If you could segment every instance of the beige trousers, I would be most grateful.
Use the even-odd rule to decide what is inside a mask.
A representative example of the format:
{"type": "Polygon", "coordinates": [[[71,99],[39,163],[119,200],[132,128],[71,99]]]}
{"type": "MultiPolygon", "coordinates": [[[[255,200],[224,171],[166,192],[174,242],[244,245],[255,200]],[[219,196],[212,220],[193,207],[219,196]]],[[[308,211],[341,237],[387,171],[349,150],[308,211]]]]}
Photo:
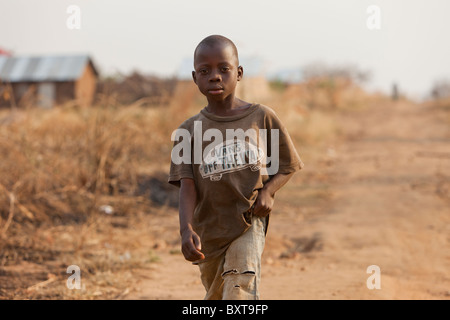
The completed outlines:
{"type": "Polygon", "coordinates": [[[253,216],[250,228],[242,235],[233,241],[225,253],[211,260],[199,264],[202,282],[206,290],[205,300],[259,300],[259,293],[258,289],[261,275],[261,257],[263,252],[265,241],[265,218],[253,216]]]}

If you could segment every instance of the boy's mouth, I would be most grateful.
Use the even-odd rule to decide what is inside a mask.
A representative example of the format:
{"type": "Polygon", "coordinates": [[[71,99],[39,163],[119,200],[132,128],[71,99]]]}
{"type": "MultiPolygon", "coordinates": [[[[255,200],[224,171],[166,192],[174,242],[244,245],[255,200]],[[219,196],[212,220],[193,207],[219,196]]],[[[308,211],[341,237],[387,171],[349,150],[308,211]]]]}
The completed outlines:
{"type": "Polygon", "coordinates": [[[224,89],[223,88],[219,88],[220,87],[216,88],[213,88],[208,90],[209,93],[213,95],[217,95],[223,93],[224,89]]]}

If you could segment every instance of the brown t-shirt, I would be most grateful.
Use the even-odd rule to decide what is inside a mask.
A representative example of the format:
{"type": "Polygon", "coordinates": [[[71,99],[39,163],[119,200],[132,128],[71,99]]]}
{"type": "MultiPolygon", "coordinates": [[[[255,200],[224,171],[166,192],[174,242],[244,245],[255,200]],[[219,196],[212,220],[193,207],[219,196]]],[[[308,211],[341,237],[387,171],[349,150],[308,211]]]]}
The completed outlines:
{"type": "Polygon", "coordinates": [[[231,242],[249,228],[249,220],[245,213],[249,211],[257,197],[259,189],[276,173],[291,173],[301,169],[303,164],[286,129],[272,109],[261,104],[254,104],[240,114],[231,116],[217,116],[203,109],[196,115],[183,122],[177,130],[179,136],[173,135],[174,145],[168,182],[179,187],[181,178],[190,178],[194,180],[198,197],[193,219],[193,229],[200,237],[205,258],[202,262],[219,255],[225,251],[231,242]]]}

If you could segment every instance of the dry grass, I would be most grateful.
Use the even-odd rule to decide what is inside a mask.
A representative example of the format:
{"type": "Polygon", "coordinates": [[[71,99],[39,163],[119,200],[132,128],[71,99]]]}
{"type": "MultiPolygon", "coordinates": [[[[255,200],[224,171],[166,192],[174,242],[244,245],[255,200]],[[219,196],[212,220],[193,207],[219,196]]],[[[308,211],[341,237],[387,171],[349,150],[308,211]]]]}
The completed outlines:
{"type": "MultiPolygon", "coordinates": [[[[0,151],[3,157],[0,166],[0,297],[10,299],[120,299],[130,291],[135,280],[134,270],[149,268],[158,258],[151,248],[158,246],[157,231],[153,238],[154,244],[143,243],[144,239],[149,239],[148,233],[157,228],[145,218],[149,215],[164,214],[164,209],[151,201],[153,192],[159,192],[162,187],[150,188],[155,175],[163,183],[170,163],[171,133],[182,121],[198,112],[205,102],[193,84],[180,82],[177,87],[174,96],[168,105],[152,108],[143,108],[137,105],[83,108],[69,105],[52,109],[6,110],[0,111],[0,151]],[[83,290],[67,290],[64,283],[67,279],[66,267],[75,263],[82,269],[85,286],[83,290]],[[105,214],[105,204],[114,210],[113,214],[105,214]]],[[[292,85],[284,90],[274,90],[261,102],[275,109],[291,134],[297,147],[315,148],[340,136],[339,126],[335,120],[334,113],[361,109],[385,98],[368,95],[356,86],[349,86],[334,97],[337,108],[331,110],[320,88],[315,88],[312,94],[310,85],[292,85]],[[314,95],[314,108],[311,108],[311,94],[314,95]]]]}

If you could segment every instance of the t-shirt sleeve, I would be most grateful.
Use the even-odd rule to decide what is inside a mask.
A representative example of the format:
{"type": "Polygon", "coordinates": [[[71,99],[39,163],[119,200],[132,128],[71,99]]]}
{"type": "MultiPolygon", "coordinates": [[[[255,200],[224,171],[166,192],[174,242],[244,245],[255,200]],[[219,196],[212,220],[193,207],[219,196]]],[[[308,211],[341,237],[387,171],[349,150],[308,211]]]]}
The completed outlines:
{"type": "MultiPolygon", "coordinates": [[[[269,129],[278,129],[278,173],[285,173],[283,174],[292,173],[300,170],[305,166],[301,159],[289,134],[286,128],[276,114],[272,110],[269,114],[267,119],[269,129]]],[[[271,139],[273,139],[275,135],[271,134],[271,139]]],[[[274,154],[273,150],[271,150],[271,154],[274,154]]],[[[275,142],[274,147],[277,146],[275,142]]]]}
{"type": "MultiPolygon", "coordinates": [[[[186,141],[188,138],[185,134],[184,137],[177,137],[173,144],[171,155],[171,161],[168,182],[173,185],[180,187],[180,183],[181,179],[186,178],[194,179],[193,171],[192,158],[190,155],[190,150],[192,150],[190,141],[186,141]]],[[[179,130],[186,130],[180,127],[179,130]]]]}

